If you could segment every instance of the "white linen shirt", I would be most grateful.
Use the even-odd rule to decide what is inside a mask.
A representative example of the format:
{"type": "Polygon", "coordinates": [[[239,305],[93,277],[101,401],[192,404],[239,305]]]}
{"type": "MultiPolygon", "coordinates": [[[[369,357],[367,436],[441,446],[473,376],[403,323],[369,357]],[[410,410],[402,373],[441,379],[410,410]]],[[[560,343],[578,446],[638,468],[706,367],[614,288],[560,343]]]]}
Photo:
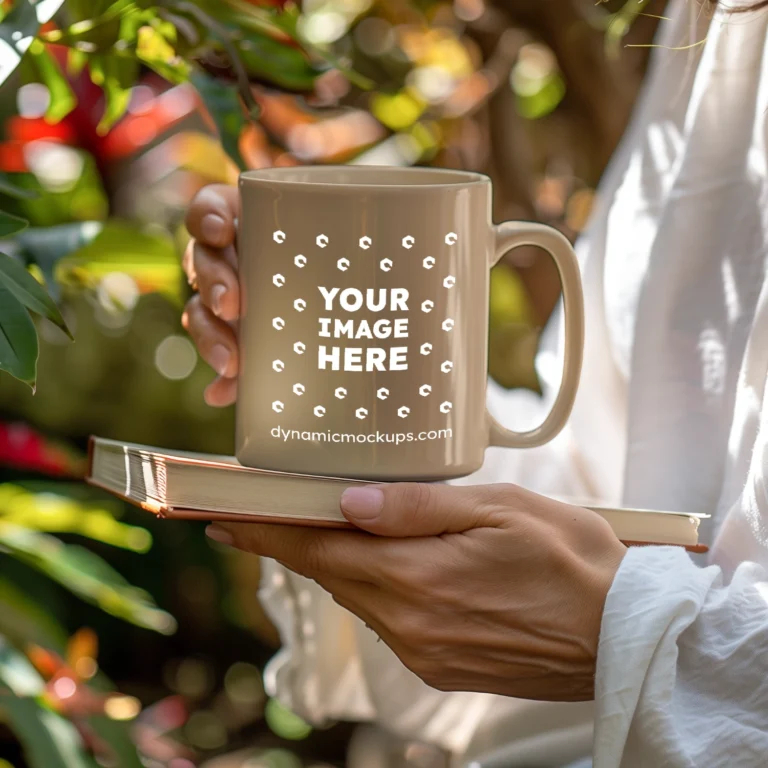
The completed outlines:
{"type": "MultiPolygon", "coordinates": [[[[268,688],[314,723],[342,719],[373,720],[396,732],[440,744],[454,753],[456,765],[554,767],[592,752],[595,768],[712,768],[768,766],[768,403],[765,392],[768,372],[768,72],[768,12],[711,15],[694,0],[671,0],[647,81],[631,125],[602,182],[591,225],[578,246],[587,310],[584,372],[574,411],[566,430],[548,446],[528,451],[489,450],[482,470],[459,483],[516,482],[540,493],[602,499],[605,503],[712,514],[701,537],[712,549],[705,559],[671,547],[634,548],[627,553],[608,596],[601,629],[594,704],[546,704],[473,693],[442,693],[429,688],[403,667],[387,647],[317,586],[266,561],[261,598],[281,631],[284,647],[267,670],[268,688]]],[[[560,317],[551,322],[539,358],[540,373],[550,386],[543,402],[529,393],[507,392],[489,384],[489,408],[502,421],[518,429],[539,419],[559,381],[560,317]]]]}

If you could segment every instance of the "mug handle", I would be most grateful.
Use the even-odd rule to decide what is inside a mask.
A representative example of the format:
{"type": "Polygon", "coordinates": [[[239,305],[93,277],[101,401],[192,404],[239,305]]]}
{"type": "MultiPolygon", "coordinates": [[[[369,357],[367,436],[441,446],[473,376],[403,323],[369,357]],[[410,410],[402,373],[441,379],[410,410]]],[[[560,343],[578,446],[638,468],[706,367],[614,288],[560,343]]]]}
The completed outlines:
{"type": "Polygon", "coordinates": [[[582,364],[584,337],[584,304],[579,266],[573,249],[567,238],[554,228],[541,224],[525,222],[505,222],[494,226],[495,250],[490,267],[494,266],[505,253],[517,247],[528,245],[538,246],[548,252],[555,262],[561,281],[565,312],[565,348],[561,386],[553,406],[541,425],[529,431],[518,432],[505,428],[486,411],[489,427],[489,446],[514,448],[530,448],[542,445],[554,438],[562,429],[570,415],[578,388],[582,364]]]}

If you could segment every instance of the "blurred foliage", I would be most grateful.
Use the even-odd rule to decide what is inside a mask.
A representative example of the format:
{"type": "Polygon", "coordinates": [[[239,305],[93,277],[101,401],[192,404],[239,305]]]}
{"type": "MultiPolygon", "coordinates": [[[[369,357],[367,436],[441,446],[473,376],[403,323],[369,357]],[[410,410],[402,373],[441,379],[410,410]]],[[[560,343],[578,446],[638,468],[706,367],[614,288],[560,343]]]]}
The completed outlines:
{"type": "MultiPolygon", "coordinates": [[[[624,127],[642,79],[649,43],[665,0],[557,0],[306,0],[301,4],[275,0],[0,0],[0,115],[0,369],[13,375],[0,375],[0,765],[183,768],[294,768],[339,765],[446,766],[448,758],[438,750],[385,737],[343,724],[318,732],[266,695],[261,672],[278,639],[255,599],[260,570],[257,559],[211,546],[193,524],[169,526],[77,483],[83,472],[88,434],[228,454],[233,442],[231,413],[206,408],[201,392],[212,377],[181,328],[178,314],[189,293],[179,265],[188,240],[182,219],[189,200],[206,182],[234,183],[239,170],[306,163],[423,164],[480,170],[494,179],[494,217],[544,220],[574,238],[587,221],[598,179],[624,127]]],[[[534,363],[539,334],[560,294],[550,260],[523,248],[494,268],[491,278],[489,373],[501,386],[540,390],[534,363]]]]}
{"type": "MultiPolygon", "coordinates": [[[[95,132],[104,136],[127,111],[133,90],[146,66],[171,83],[183,83],[191,78],[217,127],[225,148],[242,168],[237,139],[245,121],[241,103],[252,120],[259,110],[250,88],[250,77],[266,78],[275,85],[305,91],[311,89],[322,69],[309,60],[297,37],[298,10],[295,6],[264,9],[240,0],[216,2],[167,1],[156,3],[127,0],[69,0],[18,0],[0,7],[0,85],[20,67],[25,68],[28,80],[38,80],[47,90],[46,122],[59,123],[77,107],[76,97],[50,46],[66,48],[70,73],[87,68],[92,82],[101,88],[105,102],[95,132]],[[236,76],[237,88],[211,78],[205,70],[206,60],[223,57],[236,76]]],[[[35,387],[38,345],[33,323],[26,310],[42,314],[68,330],[54,303],[16,260],[0,253],[0,368],[35,387]]],[[[26,220],[0,209],[0,240],[16,234],[28,226],[26,220]]],[[[12,198],[25,197],[10,181],[4,181],[3,191],[12,198]]],[[[101,242],[96,248],[100,251],[110,244],[101,242]]]]}

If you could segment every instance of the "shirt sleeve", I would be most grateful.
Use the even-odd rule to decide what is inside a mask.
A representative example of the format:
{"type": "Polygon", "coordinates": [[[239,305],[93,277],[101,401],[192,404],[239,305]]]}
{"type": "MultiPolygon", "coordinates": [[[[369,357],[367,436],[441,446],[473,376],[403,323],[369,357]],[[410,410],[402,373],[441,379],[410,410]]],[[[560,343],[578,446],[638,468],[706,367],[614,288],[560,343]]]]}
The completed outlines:
{"type": "Polygon", "coordinates": [[[429,687],[400,663],[392,651],[356,617],[335,603],[329,594],[312,581],[292,573],[272,560],[263,559],[261,600],[279,630],[283,647],[267,666],[264,678],[267,692],[312,724],[320,727],[342,720],[374,722],[401,737],[423,740],[452,752],[463,752],[496,697],[470,692],[443,693],[429,687]]]}
{"type": "Polygon", "coordinates": [[[633,768],[637,766],[673,766],[677,768],[719,768],[736,763],[741,768],[765,766],[768,753],[768,572],[756,563],[741,564],[726,584],[719,566],[697,567],[683,549],[672,547],[631,548],[625,557],[606,602],[598,654],[594,768],[633,768]]]}

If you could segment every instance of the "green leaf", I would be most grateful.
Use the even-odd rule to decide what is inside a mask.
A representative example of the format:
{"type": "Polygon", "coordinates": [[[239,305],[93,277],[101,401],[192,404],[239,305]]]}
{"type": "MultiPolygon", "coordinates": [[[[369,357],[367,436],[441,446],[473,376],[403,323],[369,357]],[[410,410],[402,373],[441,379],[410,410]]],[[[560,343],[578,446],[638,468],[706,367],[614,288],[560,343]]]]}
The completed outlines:
{"type": "Polygon", "coordinates": [[[245,0],[197,0],[196,5],[200,6],[208,15],[229,26],[234,26],[240,29],[268,35],[278,39],[291,38],[291,28],[296,29],[292,21],[294,14],[283,13],[277,14],[271,9],[256,6],[245,0]]]}
{"type": "Polygon", "coordinates": [[[105,52],[117,44],[121,39],[121,17],[136,11],[136,3],[132,0],[109,0],[105,3],[89,0],[83,3],[71,0],[65,4],[66,16],[59,28],[49,32],[42,36],[46,42],[59,43],[70,47],[77,47],[92,52],[105,52]]]}
{"type": "Polygon", "coordinates": [[[0,211],[0,239],[6,238],[14,235],[22,231],[27,228],[28,224],[27,220],[1,210],[0,211]]]}
{"type": "Polygon", "coordinates": [[[56,272],[58,282],[66,284],[77,284],[95,288],[105,276],[114,272],[121,272],[130,276],[137,284],[142,293],[160,293],[176,304],[181,304],[184,294],[184,283],[180,263],[173,240],[168,236],[145,232],[134,224],[111,219],[95,239],[59,262],[56,272]]]}
{"type": "Polygon", "coordinates": [[[91,80],[102,88],[105,95],[105,108],[104,113],[97,127],[97,132],[101,135],[105,135],[110,129],[124,114],[130,101],[132,88],[138,79],[139,71],[139,65],[137,60],[109,55],[91,56],[90,63],[91,80]]]}
{"type": "Polygon", "coordinates": [[[33,262],[40,268],[53,294],[57,291],[58,285],[54,279],[54,272],[57,264],[60,260],[92,242],[102,230],[103,222],[87,221],[46,227],[32,227],[21,233],[16,239],[21,255],[33,262]]]}
{"type": "Polygon", "coordinates": [[[540,394],[542,390],[535,364],[540,332],[536,325],[536,316],[525,288],[517,272],[504,263],[500,263],[491,271],[490,290],[489,337],[489,374],[500,385],[508,389],[525,388],[540,394]]]}
{"type": "Polygon", "coordinates": [[[36,40],[29,46],[29,56],[42,83],[48,88],[50,96],[50,102],[45,116],[48,121],[54,123],[59,122],[75,108],[77,100],[73,91],[57,62],[42,42],[36,40]]]}
{"type": "Polygon", "coordinates": [[[134,52],[138,59],[168,81],[174,83],[186,82],[192,67],[180,54],[176,47],[177,31],[173,24],[161,21],[155,10],[146,9],[123,15],[120,21],[120,37],[121,45],[134,52]]]}
{"type": "Polygon", "coordinates": [[[151,27],[153,22],[158,18],[157,13],[153,10],[144,9],[139,11],[135,10],[131,13],[123,15],[120,20],[120,31],[119,35],[120,39],[124,44],[135,47],[138,42],[138,38],[139,30],[146,25],[151,27]]]}
{"type": "Polygon", "coordinates": [[[177,83],[185,81],[188,77],[190,72],[190,65],[179,56],[167,36],[163,35],[161,29],[173,29],[172,24],[160,29],[147,25],[141,26],[138,30],[136,52],[139,59],[149,66],[159,74],[172,82],[177,83]]]}
{"type": "Polygon", "coordinates": [[[275,734],[284,739],[297,741],[306,738],[312,731],[312,726],[281,704],[277,699],[272,698],[267,701],[264,714],[265,719],[270,728],[275,734]]]}
{"type": "Polygon", "coordinates": [[[157,607],[149,594],[131,585],[103,559],[83,547],[65,544],[55,537],[6,522],[0,521],[0,548],[5,548],[12,556],[47,575],[86,601],[96,605],[106,612],[136,625],[165,634],[174,633],[177,624],[171,615],[157,607]]]}
{"type": "Polygon", "coordinates": [[[18,0],[0,23],[0,86],[10,77],[19,65],[22,57],[27,51],[38,32],[40,25],[35,9],[29,0],[18,0]]]}
{"type": "Polygon", "coordinates": [[[530,93],[517,93],[517,110],[524,118],[533,120],[542,118],[554,111],[563,100],[566,90],[565,82],[559,72],[553,72],[540,82],[537,89],[530,93]]]}
{"type": "Polygon", "coordinates": [[[87,723],[101,739],[108,744],[117,760],[115,764],[121,768],[145,768],[141,760],[132,739],[131,722],[119,722],[104,716],[90,716],[87,723]]]}
{"type": "MultiPolygon", "coordinates": [[[[42,701],[45,688],[44,681],[26,657],[18,651],[0,633],[0,721],[6,720],[24,745],[30,765],[36,768],[95,768],[95,763],[82,750],[80,736],[68,721],[49,709],[42,701]]],[[[131,738],[131,723],[115,721],[100,715],[88,717],[88,723],[97,735],[108,745],[120,768],[143,768],[131,738]]],[[[57,624],[50,632],[30,629],[25,615],[21,617],[21,626],[12,628],[20,631],[19,642],[37,644],[62,654],[66,652],[67,636],[57,624]]],[[[15,617],[21,616],[15,607],[24,601],[24,594],[0,579],[0,630],[15,617]]],[[[36,614],[35,618],[42,627],[47,619],[43,611],[37,609],[42,616],[36,614]]],[[[99,675],[102,686],[113,687],[104,677],[99,675]]],[[[29,600],[25,608],[29,613],[29,600]]]]}
{"type": "Polygon", "coordinates": [[[223,84],[202,71],[195,71],[190,79],[198,92],[216,126],[222,146],[226,153],[238,166],[242,170],[246,169],[245,163],[240,153],[239,146],[239,139],[245,124],[245,119],[237,88],[223,84]]]}
{"type": "Polygon", "coordinates": [[[220,21],[236,33],[234,37],[243,39],[239,46],[240,56],[250,74],[287,89],[302,92],[312,90],[315,79],[326,70],[314,66],[307,57],[308,52],[341,72],[351,83],[364,90],[371,90],[375,85],[374,81],[347,67],[326,48],[313,45],[299,36],[297,23],[301,16],[299,8],[289,5],[279,12],[240,0],[197,0],[206,12],[220,21]]]}
{"type": "Polygon", "coordinates": [[[69,0],[66,4],[66,8],[69,18],[73,21],[81,21],[100,17],[114,4],[115,0],[69,0]]]}
{"type": "Polygon", "coordinates": [[[44,691],[44,682],[29,660],[8,643],[4,637],[0,635],[0,683],[14,695],[19,697],[40,696],[44,691]]]}
{"type": "Polygon", "coordinates": [[[305,92],[313,89],[316,79],[323,71],[312,66],[301,49],[264,35],[251,34],[239,44],[240,59],[249,75],[269,82],[280,87],[293,91],[305,92]]]}
{"type": "MultiPolygon", "coordinates": [[[[218,22],[237,44],[237,53],[248,75],[292,91],[304,92],[313,90],[315,79],[324,71],[313,66],[296,38],[295,13],[278,13],[243,2],[233,2],[217,0],[206,0],[202,4],[205,11],[218,22]]],[[[213,35],[214,39],[221,41],[221,35],[213,35]]]]}
{"type": "Polygon", "coordinates": [[[48,319],[64,331],[69,337],[73,338],[58,308],[46,291],[18,260],[0,252],[0,283],[22,304],[30,310],[48,319]]]}
{"type": "Polygon", "coordinates": [[[0,578],[0,634],[19,644],[31,643],[53,649],[60,653],[66,651],[67,635],[64,629],[43,606],[36,603],[21,589],[9,581],[0,578]]]}
{"type": "Polygon", "coordinates": [[[489,303],[490,309],[490,322],[492,326],[507,324],[520,324],[531,326],[535,324],[535,314],[525,287],[517,272],[506,264],[502,262],[491,270],[489,303]]]}
{"type": "Polygon", "coordinates": [[[146,65],[156,73],[169,82],[173,84],[181,84],[188,80],[191,69],[190,65],[185,61],[179,58],[167,61],[159,60],[142,60],[146,65]]]}
{"type": "Polygon", "coordinates": [[[71,723],[34,699],[28,698],[18,698],[8,693],[4,693],[0,687],[0,714],[8,723],[19,739],[25,751],[25,755],[31,768],[96,768],[96,764],[83,750],[82,742],[77,731],[71,723]]]}
{"type": "Polygon", "coordinates": [[[539,394],[543,392],[535,365],[540,333],[540,329],[517,323],[506,323],[498,326],[491,326],[489,336],[489,374],[498,384],[508,389],[527,389],[539,394]]]}
{"type": "Polygon", "coordinates": [[[67,53],[67,71],[70,77],[77,77],[83,70],[88,61],[88,55],[84,52],[71,47],[67,53]]]}
{"type": "Polygon", "coordinates": [[[44,705],[40,698],[44,690],[44,682],[27,658],[0,637],[0,718],[9,724],[24,748],[26,758],[32,768],[95,768],[95,762],[84,752],[81,737],[71,723],[44,705]]]}
{"type": "MultiPolygon", "coordinates": [[[[302,41],[302,46],[306,51],[315,55],[324,61],[330,67],[339,71],[351,84],[364,91],[372,91],[376,86],[376,82],[372,79],[344,64],[342,60],[331,52],[323,48],[311,45],[306,41],[302,41]]],[[[315,76],[321,75],[324,71],[314,68],[315,76]]]]}
{"type": "Polygon", "coordinates": [[[77,534],[110,545],[139,553],[147,552],[152,544],[151,534],[144,528],[128,525],[118,521],[105,509],[87,504],[59,493],[47,492],[34,493],[13,484],[0,484],[0,520],[12,523],[39,531],[77,534]]]}
{"type": "Polygon", "coordinates": [[[38,340],[35,327],[26,309],[6,285],[0,282],[0,370],[5,370],[16,378],[28,384],[34,389],[38,354],[38,340]]]}
{"type": "Polygon", "coordinates": [[[0,173],[0,193],[15,199],[26,200],[37,198],[38,193],[33,190],[20,187],[13,183],[9,178],[7,174],[0,173]]]}

